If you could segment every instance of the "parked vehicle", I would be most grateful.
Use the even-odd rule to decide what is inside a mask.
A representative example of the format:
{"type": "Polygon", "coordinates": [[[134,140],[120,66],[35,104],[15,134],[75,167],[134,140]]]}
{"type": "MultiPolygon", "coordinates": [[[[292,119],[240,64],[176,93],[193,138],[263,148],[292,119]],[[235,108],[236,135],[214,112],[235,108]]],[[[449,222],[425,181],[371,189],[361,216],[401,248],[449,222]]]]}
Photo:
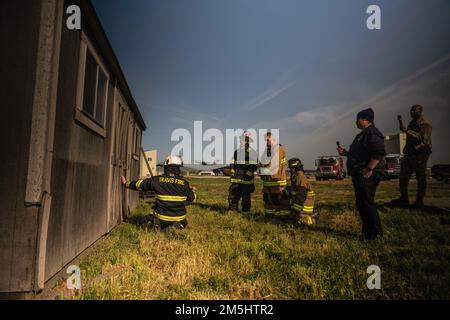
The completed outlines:
{"type": "Polygon", "coordinates": [[[438,181],[443,181],[450,182],[450,164],[439,164],[437,165],[433,165],[431,169],[431,177],[437,180],[438,181]]]}
{"type": "Polygon", "coordinates": [[[316,169],[315,176],[317,181],[324,180],[333,179],[337,180],[341,180],[345,178],[347,174],[344,167],[344,163],[342,157],[338,156],[319,156],[316,161],[316,169]]]}
{"type": "Polygon", "coordinates": [[[217,175],[213,172],[215,171],[210,170],[212,171],[200,171],[198,174],[198,176],[215,176],[217,175]]]}
{"type": "Polygon", "coordinates": [[[396,179],[400,177],[400,172],[402,155],[398,154],[388,154],[385,158],[385,177],[388,179],[396,179]]]}

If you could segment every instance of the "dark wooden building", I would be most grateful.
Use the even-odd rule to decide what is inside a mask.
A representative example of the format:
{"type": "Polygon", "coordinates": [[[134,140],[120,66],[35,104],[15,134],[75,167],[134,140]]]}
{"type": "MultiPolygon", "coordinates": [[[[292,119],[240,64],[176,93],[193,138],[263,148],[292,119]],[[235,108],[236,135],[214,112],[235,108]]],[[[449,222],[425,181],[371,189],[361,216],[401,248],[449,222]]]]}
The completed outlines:
{"type": "Polygon", "coordinates": [[[139,177],[141,139],[145,124],[126,82],[117,59],[90,1],[84,0],[11,0],[2,2],[0,18],[2,48],[0,52],[0,71],[2,92],[0,138],[1,142],[0,187],[0,293],[18,293],[35,292],[43,289],[47,281],[63,270],[81,253],[119,224],[137,204],[138,196],[123,189],[120,183],[120,174],[132,179],[139,177]],[[76,4],[81,10],[82,30],[69,30],[66,25],[67,7],[76,4]]]}

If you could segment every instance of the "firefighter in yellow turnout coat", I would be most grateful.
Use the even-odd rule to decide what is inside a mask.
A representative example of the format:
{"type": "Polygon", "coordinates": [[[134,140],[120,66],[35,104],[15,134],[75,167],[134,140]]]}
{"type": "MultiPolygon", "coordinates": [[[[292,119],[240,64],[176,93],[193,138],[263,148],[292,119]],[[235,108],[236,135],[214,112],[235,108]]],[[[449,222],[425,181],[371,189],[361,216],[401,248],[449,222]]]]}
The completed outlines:
{"type": "Polygon", "coordinates": [[[262,157],[259,165],[260,167],[260,175],[263,182],[263,197],[265,213],[268,214],[274,214],[289,215],[290,211],[289,202],[289,198],[286,189],[287,185],[286,170],[285,172],[286,162],[286,152],[283,146],[277,143],[275,139],[270,132],[266,134],[267,147],[262,157]]]}
{"type": "Polygon", "coordinates": [[[315,194],[307,178],[304,173],[303,163],[297,158],[293,158],[288,161],[288,165],[290,170],[291,190],[291,211],[293,215],[300,224],[311,225],[317,221],[317,215],[314,211],[315,194]]]}

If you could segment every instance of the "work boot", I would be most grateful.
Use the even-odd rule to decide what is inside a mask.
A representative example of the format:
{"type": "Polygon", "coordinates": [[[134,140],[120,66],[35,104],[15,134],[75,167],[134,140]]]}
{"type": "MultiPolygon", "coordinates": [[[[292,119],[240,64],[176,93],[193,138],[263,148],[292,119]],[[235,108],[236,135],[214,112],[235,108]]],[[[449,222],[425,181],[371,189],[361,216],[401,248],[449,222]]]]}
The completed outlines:
{"type": "Polygon", "coordinates": [[[251,211],[243,211],[242,209],[241,213],[246,217],[250,217],[251,215],[251,211]]]}
{"type": "Polygon", "coordinates": [[[231,201],[229,201],[228,211],[238,211],[238,204],[231,201]]]}

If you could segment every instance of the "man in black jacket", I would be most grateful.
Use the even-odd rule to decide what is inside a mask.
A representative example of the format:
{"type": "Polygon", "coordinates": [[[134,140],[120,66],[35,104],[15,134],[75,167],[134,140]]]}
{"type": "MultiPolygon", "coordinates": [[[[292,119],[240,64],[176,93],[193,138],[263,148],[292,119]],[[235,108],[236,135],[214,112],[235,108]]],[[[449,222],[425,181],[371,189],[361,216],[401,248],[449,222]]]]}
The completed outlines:
{"type": "Polygon", "coordinates": [[[379,216],[376,204],[374,200],[377,188],[380,182],[384,167],[384,158],[386,154],[383,134],[374,126],[374,111],[370,108],[358,113],[356,123],[358,128],[362,131],[357,135],[348,151],[339,146],[338,150],[339,154],[347,157],[347,169],[352,178],[355,193],[356,205],[362,220],[362,229],[365,239],[371,240],[382,237],[383,233],[379,216]]]}
{"type": "Polygon", "coordinates": [[[195,189],[190,187],[188,182],[181,175],[180,169],[183,165],[181,158],[177,156],[169,156],[164,163],[164,174],[160,176],[156,176],[148,179],[128,182],[125,177],[121,177],[122,184],[127,188],[139,191],[154,191],[156,200],[153,207],[154,225],[162,230],[172,227],[179,229],[183,229],[187,226],[186,211],[186,206],[191,203],[196,201],[195,189]]]}

